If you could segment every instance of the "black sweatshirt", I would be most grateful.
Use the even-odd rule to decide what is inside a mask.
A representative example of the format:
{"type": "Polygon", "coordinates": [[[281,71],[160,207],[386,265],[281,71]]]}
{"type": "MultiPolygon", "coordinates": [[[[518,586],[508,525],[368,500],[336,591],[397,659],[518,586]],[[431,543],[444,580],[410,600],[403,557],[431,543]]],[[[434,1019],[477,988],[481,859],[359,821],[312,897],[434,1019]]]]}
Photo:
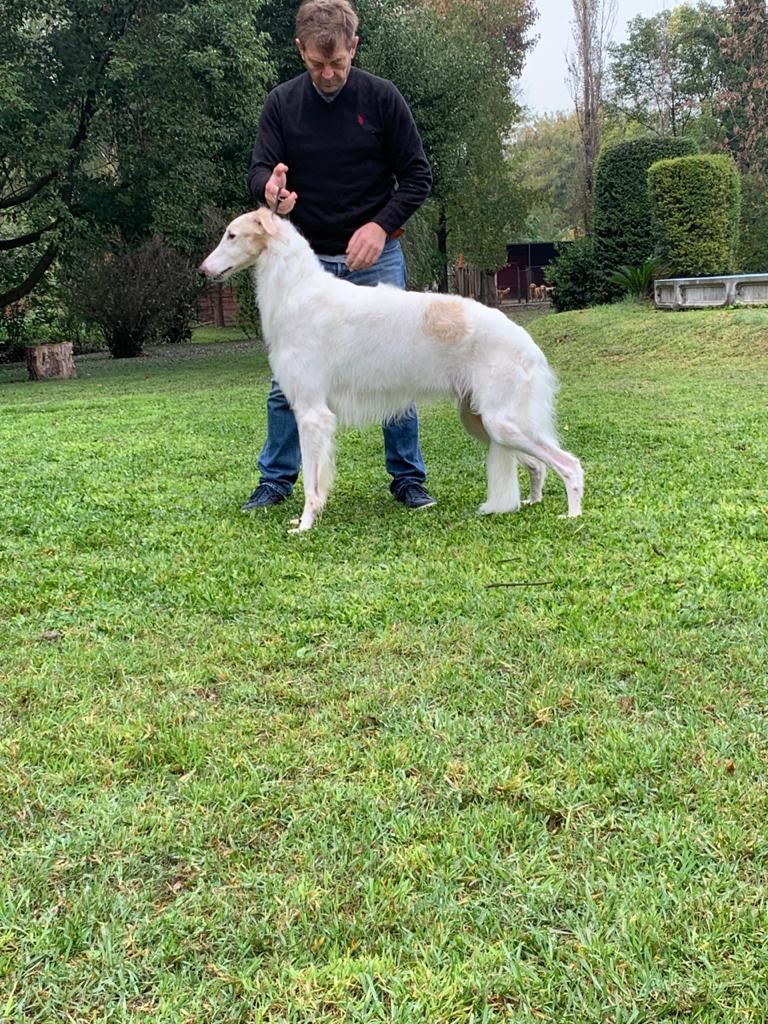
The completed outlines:
{"type": "Polygon", "coordinates": [[[431,192],[432,176],[416,126],[406,102],[393,83],[353,67],[344,86],[330,103],[317,92],[307,72],[277,87],[266,98],[252,155],[248,181],[253,198],[264,203],[264,187],[277,163],[288,165],[287,187],[299,195],[291,217],[318,255],[342,255],[352,234],[364,224],[374,220],[391,236],[415,212],[431,192]]]}

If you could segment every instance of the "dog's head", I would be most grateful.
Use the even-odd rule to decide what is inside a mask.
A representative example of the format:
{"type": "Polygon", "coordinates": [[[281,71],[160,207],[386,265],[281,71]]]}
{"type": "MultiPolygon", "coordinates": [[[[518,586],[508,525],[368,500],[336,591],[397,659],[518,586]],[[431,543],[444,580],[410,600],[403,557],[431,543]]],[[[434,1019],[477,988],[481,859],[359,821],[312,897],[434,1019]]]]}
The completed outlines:
{"type": "Polygon", "coordinates": [[[199,269],[206,277],[226,280],[234,273],[252,266],[274,236],[278,233],[279,227],[278,219],[269,209],[264,207],[239,216],[228,225],[218,246],[203,262],[199,269]]]}

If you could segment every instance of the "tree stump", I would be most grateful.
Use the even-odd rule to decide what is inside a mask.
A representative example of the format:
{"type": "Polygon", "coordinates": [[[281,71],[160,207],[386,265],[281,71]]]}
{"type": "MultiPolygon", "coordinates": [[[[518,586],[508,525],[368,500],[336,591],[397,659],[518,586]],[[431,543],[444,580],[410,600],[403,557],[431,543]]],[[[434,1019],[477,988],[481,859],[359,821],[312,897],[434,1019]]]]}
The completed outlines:
{"type": "Polygon", "coordinates": [[[26,348],[26,360],[29,379],[34,380],[68,379],[77,377],[73,353],[73,347],[71,342],[62,342],[33,345],[26,348]]]}

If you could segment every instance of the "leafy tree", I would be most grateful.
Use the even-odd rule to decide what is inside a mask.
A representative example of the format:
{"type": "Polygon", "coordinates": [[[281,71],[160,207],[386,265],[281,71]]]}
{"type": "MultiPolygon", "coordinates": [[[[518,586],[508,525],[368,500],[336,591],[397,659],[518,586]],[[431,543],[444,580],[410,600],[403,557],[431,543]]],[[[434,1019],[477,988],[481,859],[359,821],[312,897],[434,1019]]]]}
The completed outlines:
{"type": "Polygon", "coordinates": [[[701,2],[696,5],[684,4],[651,17],[637,16],[629,22],[627,42],[609,47],[609,71],[612,84],[612,101],[615,107],[628,118],[661,135],[689,135],[701,119],[706,119],[711,133],[712,111],[722,84],[722,65],[718,40],[723,32],[722,11],[711,3],[701,2]]]}
{"type": "Polygon", "coordinates": [[[572,27],[574,48],[568,57],[568,71],[581,139],[584,174],[584,231],[591,234],[594,188],[594,174],[602,139],[606,77],[607,49],[615,21],[617,0],[571,0],[573,13],[572,27]]]}
{"type": "Polygon", "coordinates": [[[300,0],[261,0],[259,22],[260,27],[270,40],[268,46],[272,69],[268,84],[269,89],[303,72],[304,66],[295,43],[295,22],[297,10],[300,0]]]}
{"type": "Polygon", "coordinates": [[[757,173],[763,176],[768,175],[768,7],[765,0],[725,0],[726,31],[721,40],[721,48],[725,63],[725,87],[722,97],[722,115],[726,133],[727,146],[742,173],[757,173]]]}
{"type": "Polygon", "coordinates": [[[721,48],[725,67],[725,87],[721,97],[721,115],[725,131],[727,148],[734,157],[743,177],[743,194],[739,266],[741,270],[764,271],[768,266],[768,12],[764,0],[727,0],[725,7],[726,29],[721,40],[721,48]]]}
{"type": "Polygon", "coordinates": [[[517,181],[524,183],[527,195],[528,211],[522,237],[533,240],[564,240],[576,235],[584,224],[584,176],[582,152],[579,145],[579,130],[575,114],[560,114],[537,118],[522,126],[514,132],[508,154],[508,161],[513,175],[517,181]]]}
{"type": "Polygon", "coordinates": [[[241,8],[215,0],[111,0],[60,0],[53,9],[32,0],[0,0],[0,258],[0,307],[31,293],[58,257],[64,256],[76,233],[90,225],[117,225],[125,238],[143,239],[158,231],[177,247],[202,246],[201,211],[210,204],[235,205],[242,199],[245,158],[270,70],[258,17],[259,1],[241,8]]]}
{"type": "Polygon", "coordinates": [[[505,69],[510,79],[518,78],[524,65],[525,54],[532,42],[526,37],[535,20],[536,13],[530,0],[415,0],[414,7],[433,10],[449,21],[461,23],[474,39],[479,39],[492,53],[494,61],[505,69]]]}
{"type": "MultiPolygon", "coordinates": [[[[525,213],[524,195],[505,160],[506,139],[520,113],[509,89],[509,78],[519,76],[529,42],[526,36],[534,17],[530,0],[420,0],[392,7],[377,0],[364,0],[359,4],[365,32],[359,60],[363,66],[394,81],[409,101],[422,135],[435,178],[432,205],[436,209],[437,239],[443,265],[443,287],[447,260],[462,253],[469,262],[483,269],[495,269],[506,261],[506,242],[521,228],[525,213]]],[[[428,207],[422,216],[433,216],[428,207]]]]}

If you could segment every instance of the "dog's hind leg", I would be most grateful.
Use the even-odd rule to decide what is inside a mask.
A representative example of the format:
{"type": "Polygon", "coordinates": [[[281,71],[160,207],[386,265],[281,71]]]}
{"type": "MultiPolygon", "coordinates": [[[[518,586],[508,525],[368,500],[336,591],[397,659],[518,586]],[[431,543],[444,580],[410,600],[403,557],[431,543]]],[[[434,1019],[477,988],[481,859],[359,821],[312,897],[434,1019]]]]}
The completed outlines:
{"type": "MultiPolygon", "coordinates": [[[[533,504],[541,502],[543,495],[543,485],[546,474],[546,466],[541,462],[522,452],[517,452],[519,459],[527,468],[530,484],[529,496],[522,504],[533,504]]],[[[459,413],[461,421],[467,433],[489,446],[490,438],[484,426],[481,416],[473,412],[467,400],[463,398],[459,405],[459,413]]],[[[491,463],[489,454],[488,468],[489,472],[489,499],[479,510],[482,514],[498,511],[515,511],[518,506],[512,508],[502,508],[488,507],[497,503],[491,499],[491,463]]],[[[502,489],[494,468],[495,491],[502,489]]],[[[498,459],[503,462],[498,454],[494,456],[494,462],[498,459]]],[[[505,500],[502,495],[499,502],[503,505],[505,500]]],[[[502,468],[502,478],[504,472],[502,468]]]]}
{"type": "Polygon", "coordinates": [[[516,453],[505,446],[498,444],[489,437],[480,415],[472,411],[470,404],[466,399],[461,399],[459,406],[459,415],[466,432],[488,446],[487,467],[488,491],[487,499],[478,509],[479,514],[485,515],[517,511],[520,506],[520,495],[516,453]]]}
{"type": "Polygon", "coordinates": [[[550,442],[537,441],[526,433],[519,423],[511,417],[483,415],[484,425],[491,438],[499,444],[508,446],[519,452],[522,456],[527,455],[551,468],[562,479],[566,489],[568,500],[568,514],[571,518],[580,515],[583,495],[584,474],[579,459],[550,442]]]}
{"type": "Polygon", "coordinates": [[[520,461],[525,465],[529,475],[530,489],[529,497],[523,501],[523,504],[529,505],[541,502],[543,497],[543,485],[546,475],[546,466],[541,462],[524,453],[519,453],[520,461]]]}
{"type": "Polygon", "coordinates": [[[458,411],[463,426],[467,433],[488,446],[490,440],[484,427],[482,419],[477,413],[473,412],[467,398],[460,399],[458,411]]]}
{"type": "Polygon", "coordinates": [[[487,461],[488,495],[486,500],[477,511],[482,515],[513,512],[520,508],[520,494],[516,452],[509,447],[494,440],[490,440],[487,461]]]}
{"type": "Polygon", "coordinates": [[[290,532],[302,532],[310,529],[324,508],[333,480],[334,473],[335,451],[334,438],[336,417],[325,405],[296,412],[302,459],[302,468],[305,502],[301,517],[295,530],[290,532]]]}

